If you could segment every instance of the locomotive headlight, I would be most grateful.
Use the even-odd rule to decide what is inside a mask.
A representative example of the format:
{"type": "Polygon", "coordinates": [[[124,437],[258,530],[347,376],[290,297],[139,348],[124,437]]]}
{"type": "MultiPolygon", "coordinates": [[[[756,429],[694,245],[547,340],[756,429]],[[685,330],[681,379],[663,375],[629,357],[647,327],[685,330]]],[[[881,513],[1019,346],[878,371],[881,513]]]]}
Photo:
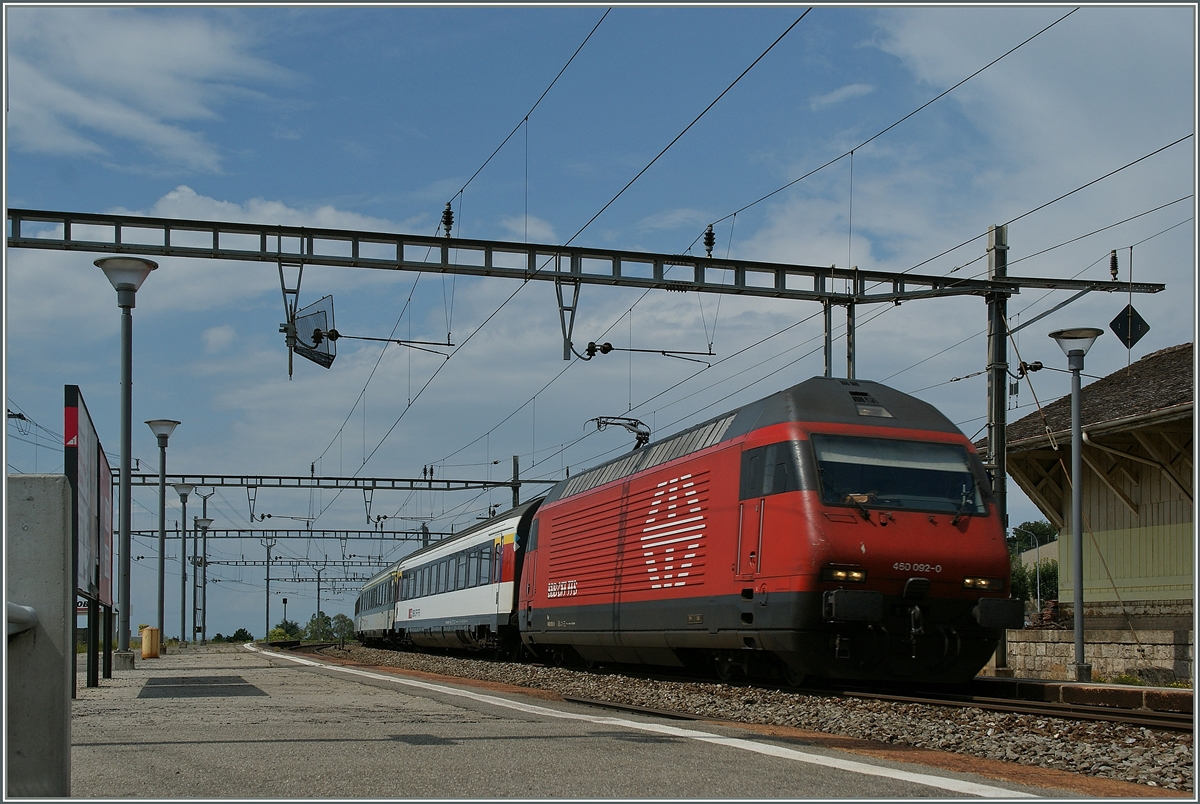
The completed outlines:
{"type": "Polygon", "coordinates": [[[831,567],[823,567],[820,572],[820,580],[828,582],[855,583],[862,583],[866,581],[866,571],[862,569],[831,567]]]}
{"type": "Polygon", "coordinates": [[[1003,579],[997,578],[973,577],[965,577],[963,583],[963,588],[971,590],[1001,591],[1004,587],[1004,583],[1003,579]]]}

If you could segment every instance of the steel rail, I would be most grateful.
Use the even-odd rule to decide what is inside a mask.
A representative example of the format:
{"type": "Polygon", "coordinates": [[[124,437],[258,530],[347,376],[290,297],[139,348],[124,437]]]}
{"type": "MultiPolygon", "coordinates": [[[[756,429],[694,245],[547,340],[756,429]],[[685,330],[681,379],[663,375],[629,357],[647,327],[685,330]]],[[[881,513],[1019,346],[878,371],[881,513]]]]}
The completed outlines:
{"type": "Polygon", "coordinates": [[[1149,710],[1136,710],[1113,706],[1086,705],[1057,702],[1042,702],[1017,699],[951,695],[896,695],[858,691],[846,691],[834,693],[825,690],[815,694],[871,699],[901,703],[914,703],[937,706],[946,706],[1071,719],[1121,723],[1152,728],[1191,732],[1194,728],[1194,716],[1190,714],[1149,710]]]}

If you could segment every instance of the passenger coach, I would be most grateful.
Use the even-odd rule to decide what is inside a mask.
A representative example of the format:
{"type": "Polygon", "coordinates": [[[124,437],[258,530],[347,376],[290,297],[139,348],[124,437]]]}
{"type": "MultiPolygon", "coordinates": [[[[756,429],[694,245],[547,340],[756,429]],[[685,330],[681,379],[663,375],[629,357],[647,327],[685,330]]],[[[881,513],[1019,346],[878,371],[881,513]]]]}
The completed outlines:
{"type": "Polygon", "coordinates": [[[364,641],[435,648],[497,650],[512,656],[521,645],[515,622],[515,583],[521,570],[515,554],[517,542],[524,539],[539,501],[533,501],[408,555],[362,587],[356,609],[356,627],[364,641]],[[386,634],[380,631],[386,622],[386,634]]]}

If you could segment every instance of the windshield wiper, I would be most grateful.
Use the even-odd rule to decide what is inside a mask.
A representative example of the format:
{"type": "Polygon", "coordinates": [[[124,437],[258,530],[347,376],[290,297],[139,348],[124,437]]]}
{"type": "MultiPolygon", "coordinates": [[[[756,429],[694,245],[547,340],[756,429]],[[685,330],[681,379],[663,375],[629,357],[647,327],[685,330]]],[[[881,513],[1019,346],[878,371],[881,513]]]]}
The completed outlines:
{"type": "Polygon", "coordinates": [[[974,499],[968,497],[964,487],[962,501],[954,517],[951,522],[951,526],[956,526],[967,513],[969,508],[974,508],[975,504],[974,499]]]}

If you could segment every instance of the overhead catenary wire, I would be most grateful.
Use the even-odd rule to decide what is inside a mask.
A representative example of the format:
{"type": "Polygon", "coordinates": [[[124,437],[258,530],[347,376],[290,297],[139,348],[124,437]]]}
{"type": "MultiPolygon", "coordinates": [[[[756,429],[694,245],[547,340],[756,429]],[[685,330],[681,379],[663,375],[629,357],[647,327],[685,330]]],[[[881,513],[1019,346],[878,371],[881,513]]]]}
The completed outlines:
{"type": "Polygon", "coordinates": [[[604,13],[553,79],[519,122],[456,193],[454,197],[460,197],[466,189],[516,133],[525,124],[538,106],[565,72],[611,11],[611,6],[604,13]]]}
{"type": "MultiPolygon", "coordinates": [[[[958,342],[941,350],[911,365],[883,378],[880,382],[885,382],[908,371],[985,333],[987,330],[980,330],[958,342]]],[[[1133,244],[1129,248],[1140,245],[1183,225],[1193,219],[1189,217],[1133,244]]],[[[1021,315],[1030,310],[1055,292],[1051,289],[1031,302],[1014,315],[1021,315]]],[[[1108,258],[1109,254],[1105,254],[1081,270],[1075,273],[1071,278],[1076,278],[1108,258]]],[[[1096,231],[1101,231],[1142,216],[1149,213],[1143,213],[1096,231]]],[[[1023,257],[1009,262],[1010,266],[1028,257],[1023,257]]],[[[1156,211],[1177,202],[1172,202],[1150,211],[1156,211]]],[[[1038,253],[1051,250],[1065,244],[1063,243],[1038,253]]],[[[945,383],[940,383],[929,388],[935,387],[945,383]]],[[[1077,238],[1066,242],[1075,242],[1077,238]]],[[[888,310],[893,308],[884,308],[888,310]]]]}
{"type": "MultiPolygon", "coordinates": [[[[1035,34],[1012,48],[1004,54],[999,57],[983,67],[976,71],[942,93],[911,112],[903,117],[866,140],[855,147],[852,151],[862,147],[862,146],[867,144],[877,138],[906,120],[919,112],[930,105],[934,102],[963,84],[964,83],[982,72],[1016,50],[1031,41],[1042,33],[1044,32],[1063,20],[1075,11],[1079,9],[1077,8],[1059,18],[1049,25],[1046,26],[1035,34]]],[[[698,120],[703,116],[703,114],[709,110],[706,108],[705,112],[702,112],[688,127],[684,129],[684,131],[673,140],[671,144],[668,144],[667,148],[663,149],[663,151],[657,156],[644,168],[620,191],[595,215],[578,231],[573,235],[571,239],[567,241],[568,244],[573,240],[593,222],[601,214],[614,202],[619,198],[621,194],[623,194],[634,181],[649,169],[649,167],[653,165],[655,161],[662,156],[662,155],[670,146],[672,144],[678,140],[682,135],[684,133],[698,120]]],[[[780,191],[788,186],[792,185],[811,174],[810,172],[809,174],[791,182],[778,190],[775,191],[738,210],[725,216],[718,221],[722,221],[729,218],[734,218],[736,221],[736,215],[741,212],[762,201],[780,191]]],[[[768,51],[772,48],[801,20],[802,20],[807,13],[812,9],[806,10],[804,14],[798,19],[777,39],[775,43],[771,43],[773,44],[757,59],[755,61],[751,66],[752,67],[764,56],[765,56],[768,51]]],[[[731,86],[724,91],[728,92],[729,89],[741,79],[750,68],[747,68],[747,70],[743,72],[741,76],[740,76],[730,85],[731,86]]],[[[647,294],[648,293],[644,293],[638,301],[633,304],[626,313],[627,314],[632,310],[635,305],[643,299],[644,299],[647,294]]],[[[565,373],[566,369],[564,371],[560,372],[555,378],[551,380],[551,383],[559,377],[564,373],[565,373]]],[[[710,104],[708,108],[710,108],[719,100],[721,96],[717,96],[719,97],[710,104]]],[[[517,412],[515,411],[511,414],[502,421],[501,424],[517,412]]],[[[521,407],[516,410],[519,410],[529,403],[527,400],[521,407]]],[[[828,164],[832,164],[836,160],[833,160],[822,167],[828,166],[828,164]]],[[[692,245],[688,247],[689,252],[693,245],[694,246],[696,241],[694,241],[692,245]]],[[[607,329],[606,329],[604,335],[612,328],[611,326],[607,329]]],[[[732,228],[731,226],[730,241],[732,238],[732,228]]],[[[470,443],[476,443],[480,439],[476,439],[476,441],[470,443]]],[[[466,447],[459,449],[459,451],[466,448],[466,447]]],[[[706,326],[706,337],[707,335],[707,328],[706,326]]],[[[714,322],[714,330],[715,328],[715,320],[714,322]]],[[[848,155],[852,152],[847,152],[848,155]]],[[[497,427],[501,426],[498,423],[497,427]]],[[[700,240],[698,236],[697,241],[700,240]]],[[[722,96],[725,94],[723,91],[722,96]]],[[[846,154],[841,155],[844,157],[846,154]]],[[[869,321],[874,319],[868,319],[869,321]]],[[[599,337],[603,337],[603,333],[602,335],[599,337]]],[[[704,369],[700,370],[704,372],[704,369]]],[[[665,392],[659,392],[664,394],[665,392]]],[[[481,435],[480,438],[484,438],[481,435]]],[[[456,455],[457,453],[451,453],[456,455]]],[[[717,361],[720,362],[725,362],[723,361],[717,361]]],[[[542,389],[544,392],[545,388],[542,389]]],[[[630,410],[635,409],[634,407],[630,410]]],[[[838,157],[839,159],[843,157],[838,157]]],[[[671,387],[676,387],[675,385],[671,387]]]]}
{"type": "Polygon", "coordinates": [[[668,144],[569,239],[563,245],[568,245],[572,242],[597,219],[627,190],[702,118],[768,54],[813,9],[811,7],[806,10],[740,74],[668,144]]]}
{"type": "MultiPolygon", "coordinates": [[[[972,79],[1064,20],[1080,9],[1076,7],[1012,48],[904,116],[847,151],[776,189],[712,222],[717,224],[749,209],[845,158],[901,124],[972,79]]],[[[700,239],[699,235],[689,249],[700,239]]]]}
{"type": "MultiPolygon", "coordinates": [[[[461,197],[467,187],[477,177],[522,125],[528,121],[529,116],[533,113],[587,43],[612,9],[608,8],[535,102],[525,114],[522,119],[464,184],[455,195],[459,202],[459,217],[461,222],[461,197]]],[[[342,425],[318,458],[319,461],[326,454],[343,430],[366,391],[387,349],[386,344],[381,350],[380,355],[370,373],[355,403],[342,425]]],[[[393,336],[410,304],[420,278],[419,272],[408,298],[389,336],[393,336]]],[[[447,321],[447,329],[451,327],[452,307],[446,299],[445,281],[443,276],[443,299],[447,321]]]]}
{"type": "MultiPolygon", "coordinates": [[[[559,376],[561,376],[561,372],[562,373],[561,371],[559,376]]],[[[1015,218],[1014,220],[1016,220],[1015,218]]],[[[522,407],[524,407],[523,405],[522,407]]],[[[1027,214],[1028,214],[1028,213],[1027,212],[1027,214]]],[[[911,270],[911,269],[910,268],[910,270],[911,270]]],[[[865,323],[865,322],[864,321],[864,323],[865,323]]],[[[569,367],[568,366],[568,368],[569,368],[569,367]]],[[[564,370],[565,372],[565,369],[564,370]]],[[[552,381],[553,383],[553,380],[552,381]]],[[[518,410],[519,410],[519,409],[518,408],[518,410]]],[[[506,418],[506,420],[507,420],[507,419],[506,418]]]]}
{"type": "MultiPolygon", "coordinates": [[[[1077,193],[1103,180],[1111,177],[1194,136],[1193,134],[1187,134],[1157,149],[1044,203],[1013,218],[1001,225],[1007,226],[1044,209],[1077,193]]],[[[976,235],[956,245],[918,263],[903,272],[907,273],[955,251],[981,238],[986,237],[988,233],[984,232],[976,235]]]]}
{"type": "MultiPolygon", "coordinates": [[[[640,171],[607,203],[580,228],[564,245],[568,244],[577,237],[609,207],[668,150],[710,110],[802,20],[811,11],[810,7],[778,37],[728,86],[661,151],[640,171]]],[[[529,277],[519,286],[477,327],[451,352],[451,357],[463,349],[529,282],[529,277]]],[[[408,405],[391,425],[380,440],[365,458],[363,466],[369,461],[399,424],[412,405],[408,405]]],[[[429,386],[445,366],[449,364],[449,360],[439,365],[430,377],[413,398],[414,403],[429,386]]],[[[332,499],[317,516],[320,517],[333,501],[332,499]]],[[[535,269],[535,273],[545,269],[547,263],[535,269]]],[[[334,500],[341,495],[340,489],[334,500]]]]}

